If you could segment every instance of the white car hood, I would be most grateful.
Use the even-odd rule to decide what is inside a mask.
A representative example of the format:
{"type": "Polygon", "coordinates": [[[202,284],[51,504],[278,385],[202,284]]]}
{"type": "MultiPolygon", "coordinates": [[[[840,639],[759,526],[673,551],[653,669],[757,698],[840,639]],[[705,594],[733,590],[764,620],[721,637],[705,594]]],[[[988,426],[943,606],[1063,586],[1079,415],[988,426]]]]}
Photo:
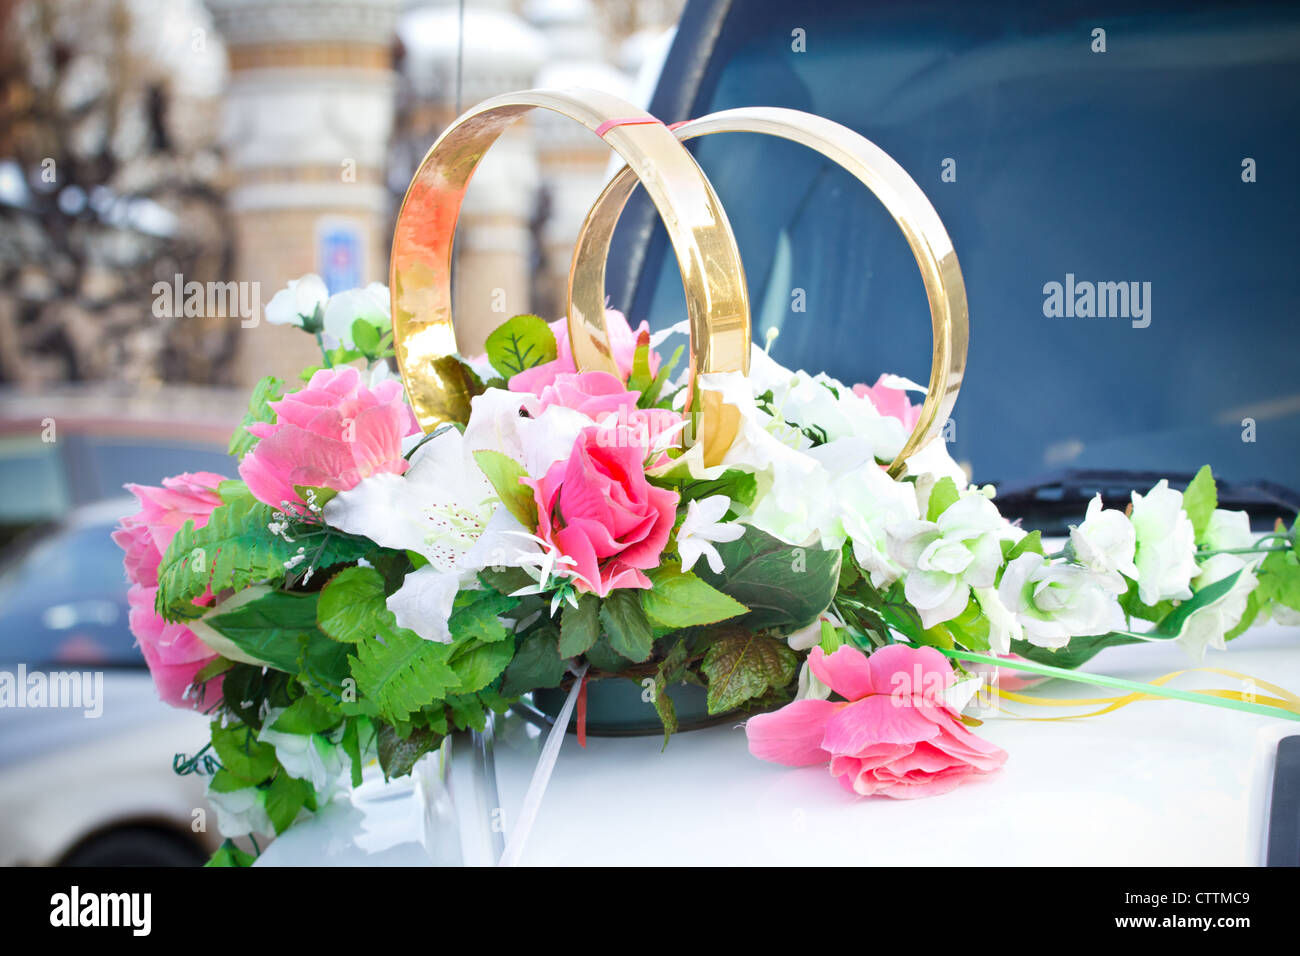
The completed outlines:
{"type": "MultiPolygon", "coordinates": [[[[789,769],[752,758],[739,724],[678,734],[663,751],[661,737],[590,738],[584,750],[568,735],[521,857],[523,864],[605,864],[1072,865],[1253,865],[1262,864],[1272,772],[1278,740],[1300,731],[1295,722],[1189,703],[1164,701],[1136,703],[1111,714],[1074,721],[1041,722],[1006,717],[986,720],[978,732],[1010,752],[1005,769],[938,797],[910,800],[862,798],[846,793],[824,768],[789,769]]],[[[541,732],[513,716],[499,722],[494,747],[495,781],[483,773],[469,746],[460,746],[450,763],[443,793],[434,773],[385,785],[377,779],[273,843],[259,862],[331,864],[463,862],[491,864],[518,816],[540,747],[541,732]],[[438,825],[437,801],[456,803],[438,825]]],[[[1300,629],[1266,625],[1232,642],[1229,652],[1210,652],[1205,665],[1233,670],[1300,691],[1300,629]]],[[[1089,662],[1086,669],[1141,681],[1194,666],[1176,645],[1148,644],[1109,649],[1089,662]]],[[[1111,696],[1087,685],[1056,680],[1032,692],[1043,696],[1111,696]]],[[[1236,686],[1231,678],[1201,673],[1179,678],[1178,687],[1236,686]]],[[[1058,710],[1008,705],[1015,713],[1056,714],[1058,710]]]]}

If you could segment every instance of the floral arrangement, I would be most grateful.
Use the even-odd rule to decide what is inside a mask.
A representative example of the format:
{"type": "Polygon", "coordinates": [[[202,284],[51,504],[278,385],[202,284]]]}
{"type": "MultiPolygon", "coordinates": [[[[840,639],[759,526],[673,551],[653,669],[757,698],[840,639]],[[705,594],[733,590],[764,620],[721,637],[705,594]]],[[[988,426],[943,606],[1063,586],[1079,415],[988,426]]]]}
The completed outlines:
{"type": "MultiPolygon", "coordinates": [[[[381,285],[330,297],[314,275],[275,296],[267,317],[317,336],[324,360],[295,383],[262,380],[230,445],[239,477],[184,473],[156,488],[132,486],[141,508],[116,531],[130,583],[131,624],[164,701],[212,716],[210,747],[177,761],[178,771],[206,771],[223,834],[279,833],[361,778],[362,765],[376,757],[386,776],[403,775],[452,732],[478,727],[528,692],[599,678],[628,678],[649,686],[666,738],[679,728],[672,693],[685,682],[707,688],[708,713],[743,716],[754,755],[787,765],[824,765],[850,792],[906,798],[939,794],[1000,767],[1008,755],[979,736],[967,703],[997,664],[1040,675],[1079,666],[1108,645],[1175,640],[1197,660],[1265,617],[1300,621],[1296,528],[1254,536],[1245,513],[1220,510],[1208,467],[1181,493],[1164,482],[1117,508],[1097,497],[1059,550],[999,514],[991,488],[972,485],[938,440],[911,457],[900,481],[884,468],[902,448],[920,411],[907,394],[922,389],[896,376],[859,386],[784,368],[756,347],[749,375],[701,375],[697,383],[740,411],[741,430],[721,464],[707,467],[689,432],[687,373],[658,351],[676,329],[657,335],[608,313],[609,341],[620,374],[576,371],[565,323],[515,315],[488,336],[485,357],[459,361],[473,396],[469,417],[423,435],[387,362],[392,355],[387,292],[381,285]]],[[[228,841],[214,862],[247,863],[249,855],[228,841]]]]}

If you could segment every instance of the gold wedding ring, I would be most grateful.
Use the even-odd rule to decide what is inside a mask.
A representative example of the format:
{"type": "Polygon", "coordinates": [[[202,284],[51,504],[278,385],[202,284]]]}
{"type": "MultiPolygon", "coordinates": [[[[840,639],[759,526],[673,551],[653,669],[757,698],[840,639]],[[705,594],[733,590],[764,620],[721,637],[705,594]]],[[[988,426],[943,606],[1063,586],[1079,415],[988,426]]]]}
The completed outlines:
{"type": "MultiPolygon", "coordinates": [[[[482,156],[507,127],[532,108],[546,108],[584,124],[624,158],[628,179],[642,182],[663,219],[682,274],[689,318],[701,341],[718,343],[699,365],[703,371],[748,371],[750,321],[746,284],[737,247],[726,214],[707,179],[674,134],[647,113],[617,97],[593,90],[529,90],[490,98],[467,111],[441,134],[419,165],[398,214],[391,254],[390,283],[395,351],[411,404],[426,433],[444,421],[465,421],[469,411],[469,394],[459,367],[447,358],[458,354],[452,314],[451,269],[454,234],[465,190],[482,156]]],[[[604,329],[603,269],[599,286],[573,296],[569,322],[585,330],[572,343],[578,369],[617,370],[604,329]]],[[[716,446],[728,447],[739,420],[737,412],[728,419],[710,414],[701,428],[716,446]]]]}
{"type": "MultiPolygon", "coordinates": [[[[784,108],[749,107],[718,112],[675,126],[676,136],[683,140],[723,132],[753,132],[783,137],[815,150],[847,170],[875,194],[901,228],[920,268],[931,312],[934,342],[929,387],[915,428],[888,470],[894,478],[904,474],[906,460],[940,432],[956,401],[965,368],[969,333],[965,288],[955,251],[940,218],[918,185],[887,153],[853,130],[819,116],[784,108]]],[[[596,352],[605,338],[603,311],[590,305],[603,300],[606,262],[613,230],[637,181],[632,169],[624,168],[611,180],[594,204],[580,230],[570,273],[569,332],[575,356],[596,352]]],[[[741,368],[746,363],[736,353],[743,337],[736,334],[719,335],[719,328],[691,317],[692,369],[741,368]]],[[[706,462],[715,463],[726,449],[706,446],[706,462]]]]}

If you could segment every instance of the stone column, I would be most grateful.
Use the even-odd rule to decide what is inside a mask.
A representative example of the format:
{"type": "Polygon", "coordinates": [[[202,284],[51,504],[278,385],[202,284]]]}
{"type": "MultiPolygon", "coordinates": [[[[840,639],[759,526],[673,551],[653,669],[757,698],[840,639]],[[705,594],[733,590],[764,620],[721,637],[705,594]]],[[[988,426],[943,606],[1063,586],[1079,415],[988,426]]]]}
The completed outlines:
{"type": "MultiPolygon", "coordinates": [[[[457,64],[460,59],[460,105],[463,110],[493,95],[531,88],[546,53],[543,37],[512,11],[506,0],[474,0],[465,4],[463,26],[457,0],[412,0],[399,22],[398,33],[404,55],[402,69],[406,98],[401,152],[413,168],[444,128],[457,117],[457,64]]],[[[475,172],[465,196],[458,225],[453,282],[458,345],[465,355],[481,354],[486,335],[509,316],[533,310],[534,241],[531,231],[539,183],[537,155],[530,127],[522,121],[509,128],[490,149],[475,172]]]]}
{"type": "MultiPolygon", "coordinates": [[[[392,53],[399,0],[205,0],[227,45],[230,69],[223,132],[230,177],[230,203],[237,225],[237,280],[260,283],[262,306],[290,279],[312,271],[322,275],[335,291],[373,281],[387,281],[390,197],[384,182],[385,160],[392,124],[395,81],[392,53]]],[[[266,374],[287,376],[320,358],[313,342],[301,332],[262,324],[243,331],[236,372],[240,381],[251,382],[266,374]]]]}

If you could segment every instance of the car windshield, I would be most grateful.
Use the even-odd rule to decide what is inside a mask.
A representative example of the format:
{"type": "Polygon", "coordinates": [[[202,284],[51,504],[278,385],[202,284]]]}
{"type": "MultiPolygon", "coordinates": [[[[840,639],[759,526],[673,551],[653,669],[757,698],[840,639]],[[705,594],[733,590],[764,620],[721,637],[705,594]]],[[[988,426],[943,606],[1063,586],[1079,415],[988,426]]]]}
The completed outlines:
{"type": "MultiPolygon", "coordinates": [[[[1300,297],[1295,234],[1300,192],[1293,159],[1300,151],[1300,16],[1283,6],[1248,4],[1210,9],[1194,4],[1110,4],[1078,16],[1034,5],[1000,4],[1002,12],[958,2],[826,2],[813,5],[736,2],[728,13],[689,114],[752,105],[790,107],[826,116],[862,133],[894,157],[930,197],[955,244],[968,291],[971,337],[968,366],[949,432],[949,451],[981,481],[1020,483],[1060,469],[1116,469],[1190,473],[1206,462],[1231,481],[1264,478],[1300,489],[1300,377],[1296,373],[1293,305],[1300,297]],[[1122,283],[1136,294],[1127,304],[1111,298],[1106,317],[1082,317],[1063,300],[1086,283],[1122,283]],[[1095,52],[1097,27],[1105,28],[1106,52],[1095,52]]],[[[783,364],[857,383],[894,371],[924,384],[929,374],[931,323],[919,271],[902,234],[875,197],[837,166],[796,144],[750,134],[720,134],[696,141],[692,148],[722,199],[736,234],[749,282],[756,341],[779,328],[771,354],[783,364]]],[[[680,276],[658,228],[630,313],[660,329],[685,316],[680,276]]]]}

